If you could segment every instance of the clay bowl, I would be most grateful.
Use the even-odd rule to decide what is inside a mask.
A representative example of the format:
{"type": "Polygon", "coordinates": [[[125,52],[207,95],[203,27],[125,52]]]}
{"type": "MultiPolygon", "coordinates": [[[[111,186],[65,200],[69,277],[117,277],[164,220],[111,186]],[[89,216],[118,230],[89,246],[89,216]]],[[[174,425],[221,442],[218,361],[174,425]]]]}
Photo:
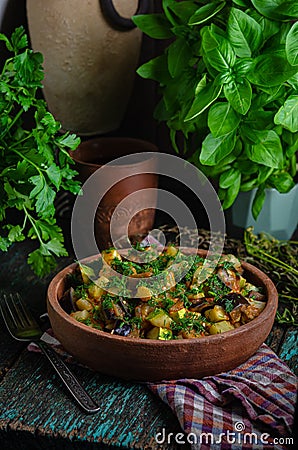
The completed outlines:
{"type": "MultiPolygon", "coordinates": [[[[96,371],[128,380],[143,381],[156,381],[165,379],[192,378],[199,378],[230,370],[241,364],[254,354],[270,333],[274,320],[278,302],[278,294],[272,281],[261,271],[250,264],[243,262],[244,276],[252,283],[263,288],[267,298],[267,305],[260,315],[251,322],[231,331],[197,339],[191,339],[164,341],[123,337],[110,334],[87,326],[73,319],[63,308],[60,301],[67,287],[67,275],[73,273],[76,267],[76,263],[70,265],[56,275],[51,282],[48,289],[47,298],[48,313],[55,336],[60,340],[66,350],[80,362],[96,371]]],[[[98,256],[85,258],[84,264],[95,260],[98,256]]],[[[198,250],[200,256],[205,256],[207,252],[198,250]]]]}

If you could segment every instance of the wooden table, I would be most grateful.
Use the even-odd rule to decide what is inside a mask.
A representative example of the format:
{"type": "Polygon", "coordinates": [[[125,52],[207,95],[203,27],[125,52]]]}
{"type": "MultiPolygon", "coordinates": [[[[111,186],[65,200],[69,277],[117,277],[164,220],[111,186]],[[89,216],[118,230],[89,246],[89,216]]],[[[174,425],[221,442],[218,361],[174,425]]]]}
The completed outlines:
{"type": "MultiPolygon", "coordinates": [[[[42,354],[28,352],[25,344],[14,341],[7,332],[1,318],[0,326],[0,448],[7,450],[97,449],[169,449],[168,444],[160,445],[155,440],[156,434],[165,428],[167,434],[181,432],[178,421],[169,408],[151,393],[145,385],[126,382],[90,371],[82,367],[72,366],[72,369],[91,395],[96,399],[102,409],[96,415],[87,415],[81,411],[70,397],[42,354]]],[[[30,249],[31,243],[25,242],[13,246],[7,254],[0,254],[0,287],[5,291],[12,289],[21,293],[30,306],[37,317],[45,311],[45,299],[47,286],[53,274],[42,280],[37,279],[27,266],[25,255],[30,249]]],[[[275,326],[267,341],[268,345],[297,373],[297,350],[298,332],[294,329],[286,329],[275,326]]],[[[73,260],[71,258],[63,258],[59,262],[56,272],[73,260]]],[[[174,450],[182,447],[172,442],[170,448],[174,450]]]]}

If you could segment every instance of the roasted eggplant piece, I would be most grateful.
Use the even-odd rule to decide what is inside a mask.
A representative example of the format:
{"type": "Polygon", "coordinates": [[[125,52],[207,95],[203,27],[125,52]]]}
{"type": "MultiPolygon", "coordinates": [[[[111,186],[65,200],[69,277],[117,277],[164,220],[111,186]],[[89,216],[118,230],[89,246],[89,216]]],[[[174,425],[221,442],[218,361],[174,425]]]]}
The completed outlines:
{"type": "Polygon", "coordinates": [[[224,284],[230,289],[235,292],[239,292],[241,288],[240,284],[241,278],[238,272],[228,269],[223,268],[219,268],[218,272],[217,270],[217,275],[224,284]]]}
{"type": "Polygon", "coordinates": [[[114,334],[121,336],[128,336],[131,332],[132,330],[130,325],[126,323],[120,322],[122,321],[117,320],[113,333],[114,334]]]}
{"type": "Polygon", "coordinates": [[[238,293],[234,293],[232,292],[223,296],[221,300],[217,302],[222,306],[223,306],[226,311],[238,306],[239,305],[248,304],[248,302],[246,298],[242,295],[238,293]]]}

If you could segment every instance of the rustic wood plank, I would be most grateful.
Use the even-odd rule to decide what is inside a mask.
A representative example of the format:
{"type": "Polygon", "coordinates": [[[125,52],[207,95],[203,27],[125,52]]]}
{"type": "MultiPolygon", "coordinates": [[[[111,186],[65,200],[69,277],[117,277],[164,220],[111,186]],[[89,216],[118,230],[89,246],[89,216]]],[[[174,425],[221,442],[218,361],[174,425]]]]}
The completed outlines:
{"type": "Polygon", "coordinates": [[[285,332],[285,328],[275,323],[266,341],[266,344],[278,355],[279,355],[281,343],[284,337],[285,332]]]}
{"type": "Polygon", "coordinates": [[[2,318],[0,315],[0,382],[2,379],[18,357],[21,352],[25,348],[25,344],[12,339],[5,328],[5,326],[2,318]]]}
{"type": "Polygon", "coordinates": [[[286,330],[279,354],[280,358],[285,361],[292,371],[297,374],[298,372],[298,329],[293,327],[287,330],[286,330]]]}
{"type": "MultiPolygon", "coordinates": [[[[100,413],[93,415],[87,415],[80,410],[69,396],[43,355],[32,353],[25,351],[4,379],[0,386],[0,396],[2,404],[0,411],[0,442],[5,442],[5,449],[25,449],[45,448],[49,449],[78,448],[94,448],[91,444],[101,444],[99,448],[155,449],[168,448],[166,443],[164,448],[155,442],[155,435],[164,428],[169,432],[177,433],[181,432],[178,422],[171,410],[150,392],[145,385],[121,381],[115,378],[101,375],[79,366],[72,366],[73,370],[91,395],[97,400],[101,408],[100,413]],[[53,439],[51,446],[43,447],[50,435],[53,439]],[[19,444],[25,441],[27,446],[22,448],[19,444]],[[35,446],[36,442],[32,444],[36,440],[41,443],[39,447],[35,446]],[[87,444],[92,446],[85,447],[81,444],[87,444]]],[[[180,447],[173,443],[172,450],[180,447]]]]}

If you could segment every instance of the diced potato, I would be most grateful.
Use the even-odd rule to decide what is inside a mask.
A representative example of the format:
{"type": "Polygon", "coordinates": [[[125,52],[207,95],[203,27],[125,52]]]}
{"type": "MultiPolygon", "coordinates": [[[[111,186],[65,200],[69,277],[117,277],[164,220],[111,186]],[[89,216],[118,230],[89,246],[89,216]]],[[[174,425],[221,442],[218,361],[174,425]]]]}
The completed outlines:
{"type": "Polygon", "coordinates": [[[87,310],[83,310],[81,311],[77,311],[70,314],[73,318],[79,321],[86,320],[89,316],[89,312],[87,310]]]}
{"type": "Polygon", "coordinates": [[[164,311],[160,309],[157,309],[151,313],[147,318],[148,321],[154,326],[159,327],[170,328],[171,325],[173,321],[171,317],[164,311]]]}
{"type": "Polygon", "coordinates": [[[194,286],[201,283],[201,280],[203,280],[211,276],[214,271],[214,268],[203,265],[200,265],[196,270],[193,275],[192,284],[194,286]]]}
{"type": "Polygon", "coordinates": [[[121,256],[116,249],[111,249],[107,250],[103,250],[101,254],[103,259],[110,266],[114,259],[122,260],[121,256]]]}
{"type": "Polygon", "coordinates": [[[229,331],[234,329],[234,326],[228,321],[220,321],[210,326],[209,331],[211,335],[218,334],[229,331]]]}
{"type": "Polygon", "coordinates": [[[225,321],[229,319],[229,317],[222,306],[218,305],[216,305],[211,309],[207,310],[205,313],[206,318],[212,322],[214,322],[225,321]]]}
{"type": "Polygon", "coordinates": [[[240,276],[239,285],[240,289],[242,289],[246,287],[246,279],[244,277],[240,276]]]}
{"type": "Polygon", "coordinates": [[[151,298],[152,297],[152,293],[148,287],[144,286],[138,286],[137,288],[136,297],[139,298],[146,299],[146,300],[151,298]]]}
{"type": "MultiPolygon", "coordinates": [[[[197,300],[201,298],[204,298],[205,296],[204,292],[197,292],[195,293],[189,293],[187,296],[189,300],[197,300]]],[[[195,288],[191,285],[190,288],[191,289],[195,288]]]]}
{"type": "Polygon", "coordinates": [[[87,291],[90,298],[97,299],[101,298],[101,296],[106,292],[100,286],[96,284],[92,284],[88,289],[87,291]]]}
{"type": "Polygon", "coordinates": [[[169,246],[166,250],[165,253],[167,256],[174,257],[176,256],[178,252],[178,248],[177,248],[173,246],[169,246]]]}
{"type": "Polygon", "coordinates": [[[92,304],[86,299],[80,298],[80,299],[76,301],[76,305],[78,309],[82,311],[84,310],[91,311],[92,309],[92,304]]]}
{"type": "Polygon", "coordinates": [[[180,319],[184,318],[187,311],[186,308],[182,308],[182,309],[174,311],[170,311],[170,316],[175,322],[179,322],[180,320],[180,319]]]}
{"type": "Polygon", "coordinates": [[[165,340],[169,340],[172,339],[172,331],[166,328],[160,327],[154,327],[147,333],[146,337],[149,339],[165,340]]]}

